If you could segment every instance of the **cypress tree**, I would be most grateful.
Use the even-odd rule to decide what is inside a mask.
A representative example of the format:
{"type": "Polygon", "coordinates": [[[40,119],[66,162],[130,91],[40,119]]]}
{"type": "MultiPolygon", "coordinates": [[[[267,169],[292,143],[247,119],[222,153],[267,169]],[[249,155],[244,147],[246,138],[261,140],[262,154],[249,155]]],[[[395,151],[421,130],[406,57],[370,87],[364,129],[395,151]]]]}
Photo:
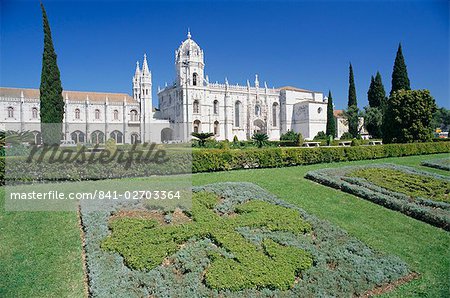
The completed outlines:
{"type": "Polygon", "coordinates": [[[396,91],[401,90],[411,90],[410,85],[410,81],[408,77],[407,70],[407,69],[402,52],[402,47],[400,42],[399,45],[396,56],[393,69],[392,78],[392,88],[390,92],[390,96],[391,95],[396,91]]]}
{"type": "Polygon", "coordinates": [[[326,134],[327,136],[331,136],[334,138],[336,134],[336,125],[334,117],[333,104],[332,96],[331,91],[329,91],[327,107],[327,115],[326,134]]]}
{"type": "Polygon", "coordinates": [[[383,105],[386,99],[386,95],[381,76],[379,72],[378,71],[374,79],[373,75],[371,78],[371,83],[367,95],[368,93],[368,98],[369,106],[373,108],[375,107],[379,107],[383,105]]]}
{"type": "Polygon", "coordinates": [[[357,106],[356,90],[355,86],[353,70],[352,65],[350,62],[349,71],[349,81],[348,100],[348,107],[353,106],[353,105],[357,106]]]}
{"type": "Polygon", "coordinates": [[[349,133],[356,138],[359,132],[359,111],[357,105],[356,91],[353,70],[352,65],[350,62],[349,71],[349,81],[348,102],[348,106],[347,110],[345,114],[347,120],[349,133]]]}
{"type": "Polygon", "coordinates": [[[59,144],[61,139],[62,129],[62,125],[64,114],[64,102],[62,94],[62,86],[60,76],[60,72],[57,63],[57,56],[54,49],[50,27],[45,9],[43,4],[41,1],[41,5],[43,20],[44,42],[40,89],[40,106],[41,128],[44,144],[59,144]]]}

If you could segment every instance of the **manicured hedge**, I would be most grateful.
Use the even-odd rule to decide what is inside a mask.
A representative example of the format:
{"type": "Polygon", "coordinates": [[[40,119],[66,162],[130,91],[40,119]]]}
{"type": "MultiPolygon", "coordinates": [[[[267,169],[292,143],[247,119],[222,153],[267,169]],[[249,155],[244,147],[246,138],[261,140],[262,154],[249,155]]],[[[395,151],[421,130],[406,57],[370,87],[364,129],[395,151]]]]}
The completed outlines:
{"type": "MultiPolygon", "coordinates": [[[[373,159],[392,157],[450,152],[450,142],[395,144],[372,146],[337,147],[299,148],[272,148],[233,150],[211,149],[176,151],[168,153],[169,160],[161,165],[153,162],[133,162],[129,168],[125,168],[123,163],[113,161],[106,164],[79,164],[74,162],[68,163],[28,163],[25,157],[7,157],[8,166],[5,178],[11,182],[24,181],[52,181],[56,180],[73,181],[131,177],[140,177],[154,175],[163,175],[183,173],[190,173],[258,168],[281,167],[312,164],[373,159]]],[[[0,173],[5,169],[4,159],[0,159],[0,173]]]]}
{"type": "Polygon", "coordinates": [[[401,212],[409,216],[414,218],[444,229],[450,232],[450,204],[444,202],[434,201],[427,198],[415,197],[386,189],[361,178],[351,177],[351,173],[361,169],[384,169],[386,168],[400,171],[411,174],[438,179],[444,182],[448,182],[448,178],[437,174],[421,171],[408,167],[390,164],[380,164],[378,165],[355,166],[336,168],[328,168],[311,171],[306,174],[306,178],[330,187],[332,187],[357,196],[383,206],[390,209],[401,212]]]}
{"type": "Polygon", "coordinates": [[[338,147],[298,148],[269,148],[261,149],[229,150],[209,149],[193,151],[193,172],[201,172],[231,170],[238,169],[259,168],[280,167],[321,163],[349,161],[416,155],[442,153],[450,152],[450,143],[446,142],[438,143],[422,143],[400,144],[392,144],[372,146],[338,147]]]}
{"type": "Polygon", "coordinates": [[[0,157],[0,185],[4,185],[4,179],[5,163],[5,159],[4,157],[0,157]]]}
{"type": "MultiPolygon", "coordinates": [[[[116,202],[109,211],[90,212],[88,208],[81,207],[82,222],[85,235],[87,268],[89,280],[90,296],[95,297],[288,297],[346,297],[359,296],[375,287],[394,282],[410,273],[407,265],[397,257],[382,254],[373,250],[338,227],[310,215],[301,209],[278,199],[258,186],[248,183],[219,183],[194,188],[195,194],[214,194],[214,203],[209,200],[202,201],[209,207],[202,209],[214,216],[231,221],[236,219],[236,213],[247,212],[246,208],[251,204],[253,209],[270,205],[275,209],[289,208],[289,216],[296,214],[297,220],[293,221],[292,229],[280,231],[276,228],[277,221],[273,221],[274,229],[259,227],[237,227],[235,234],[248,241],[248,245],[256,247],[274,258],[285,258],[285,249],[294,248],[299,251],[304,251],[312,256],[313,262],[309,268],[302,270],[300,278],[295,282],[289,281],[290,287],[284,291],[277,289],[286,287],[267,287],[254,284],[246,284],[244,288],[232,286],[243,282],[251,273],[242,272],[242,279],[236,279],[226,272],[235,268],[224,266],[227,270],[215,272],[212,263],[222,260],[232,262],[248,249],[241,252],[237,248],[227,251],[226,246],[238,245],[238,241],[231,241],[224,247],[211,235],[205,235],[188,239],[174,251],[161,257],[156,267],[152,266],[140,271],[126,265],[130,258],[135,262],[141,260],[145,261],[164,250],[167,243],[163,238],[157,246],[146,246],[148,239],[139,237],[139,233],[147,233],[151,239],[153,224],[150,220],[146,223],[136,219],[129,219],[120,223],[110,219],[118,209],[127,207],[116,202]],[[110,251],[110,239],[117,236],[136,240],[132,241],[123,241],[123,249],[129,251],[130,256],[124,258],[118,253],[110,251]],[[219,280],[226,285],[225,289],[207,281],[219,280]],[[303,227],[307,227],[304,233],[298,233],[303,227]],[[119,227],[124,235],[114,234],[119,232],[119,227]],[[112,232],[107,228],[109,222],[112,232]],[[140,238],[143,244],[139,245],[140,238]]],[[[177,229],[176,238],[183,231],[189,232],[189,222],[183,230],[183,224],[169,225],[157,224],[160,228],[177,229]]],[[[281,279],[286,278],[284,271],[274,269],[272,275],[282,274],[281,279]]],[[[262,275],[250,280],[255,281],[266,278],[262,275]]],[[[265,266],[260,261],[253,266],[265,266]]],[[[215,228],[214,233],[221,233],[221,229],[215,228]]],[[[247,213],[246,217],[251,217],[253,213],[247,213]]],[[[208,225],[208,221],[201,224],[208,225]]]]}

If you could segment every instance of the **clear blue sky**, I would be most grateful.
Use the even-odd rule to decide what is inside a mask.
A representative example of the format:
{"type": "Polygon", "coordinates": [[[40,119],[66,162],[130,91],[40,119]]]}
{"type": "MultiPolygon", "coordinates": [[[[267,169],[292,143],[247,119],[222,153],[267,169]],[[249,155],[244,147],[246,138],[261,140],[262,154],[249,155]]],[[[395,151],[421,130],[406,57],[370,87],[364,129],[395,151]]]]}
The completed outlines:
{"type": "MultiPolygon", "coordinates": [[[[136,1],[44,1],[50,22],[64,89],[131,93],[131,81],[137,59],[141,60],[145,51],[149,57],[149,65],[152,71],[155,103],[157,86],[174,80],[174,52],[186,37],[187,28],[191,27],[192,37],[204,49],[206,69],[211,81],[223,81],[226,76],[231,83],[245,84],[248,78],[253,85],[255,72],[271,86],[291,85],[327,93],[331,88],[337,109],[346,107],[348,84],[348,62],[353,63],[359,107],[367,105],[367,92],[371,75],[380,70],[387,93],[391,87],[391,74],[398,43],[402,42],[412,89],[429,88],[440,106],[449,107],[449,1],[321,1],[317,2],[297,1],[278,1],[188,2],[174,1],[158,2],[136,1]]],[[[1,0],[1,35],[0,86],[39,88],[43,40],[41,13],[38,1],[19,1],[1,0]]]]}

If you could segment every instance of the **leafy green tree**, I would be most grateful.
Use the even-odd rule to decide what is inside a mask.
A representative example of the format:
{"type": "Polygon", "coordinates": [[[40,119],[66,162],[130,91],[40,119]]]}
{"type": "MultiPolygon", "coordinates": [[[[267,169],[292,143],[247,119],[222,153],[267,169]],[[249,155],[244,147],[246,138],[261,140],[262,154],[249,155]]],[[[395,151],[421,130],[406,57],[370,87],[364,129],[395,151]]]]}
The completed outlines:
{"type": "Polygon", "coordinates": [[[397,52],[394,64],[392,76],[392,88],[390,92],[390,97],[395,91],[402,90],[411,90],[410,85],[410,81],[408,77],[407,69],[402,51],[402,47],[400,42],[397,52]]]}
{"type": "Polygon", "coordinates": [[[336,134],[336,124],[335,120],[334,115],[333,101],[331,92],[330,90],[328,95],[327,112],[326,136],[330,136],[334,138],[336,134]]]}
{"type": "Polygon", "coordinates": [[[383,120],[383,143],[399,143],[422,142],[431,140],[433,129],[431,125],[433,114],[436,110],[436,104],[434,99],[428,90],[400,90],[393,93],[389,100],[383,120]]]}
{"type": "Polygon", "coordinates": [[[366,128],[369,134],[374,138],[381,138],[382,136],[383,113],[383,111],[381,107],[373,107],[367,106],[366,108],[365,106],[364,123],[366,128]]]}
{"type": "Polygon", "coordinates": [[[450,127],[450,110],[447,109],[443,107],[442,107],[438,109],[437,109],[433,116],[432,124],[431,125],[433,129],[435,129],[439,128],[444,131],[448,131],[450,127]]]}
{"type": "Polygon", "coordinates": [[[192,133],[192,137],[193,136],[199,140],[199,145],[200,147],[204,147],[207,140],[211,138],[211,137],[215,135],[212,133],[195,133],[196,132],[192,133]]]}
{"type": "Polygon", "coordinates": [[[379,72],[377,72],[376,76],[371,78],[371,83],[367,95],[368,93],[368,98],[369,106],[373,108],[383,106],[386,101],[386,95],[381,76],[379,72]]]}
{"type": "Polygon", "coordinates": [[[268,135],[264,133],[255,133],[252,137],[252,139],[258,148],[262,148],[264,146],[268,143],[268,135]]]}
{"type": "Polygon", "coordinates": [[[44,48],[42,64],[40,91],[40,106],[41,128],[43,140],[44,144],[59,144],[61,139],[62,129],[62,123],[64,115],[64,102],[62,94],[62,86],[60,76],[60,72],[57,63],[57,56],[54,49],[50,27],[44,6],[41,1],[41,6],[43,19],[44,41],[44,48]]]}
{"type": "Polygon", "coordinates": [[[353,105],[347,108],[347,110],[343,111],[344,116],[346,120],[345,120],[347,125],[348,125],[349,132],[353,138],[355,138],[359,136],[360,130],[359,120],[362,115],[357,106],[353,105]]]}

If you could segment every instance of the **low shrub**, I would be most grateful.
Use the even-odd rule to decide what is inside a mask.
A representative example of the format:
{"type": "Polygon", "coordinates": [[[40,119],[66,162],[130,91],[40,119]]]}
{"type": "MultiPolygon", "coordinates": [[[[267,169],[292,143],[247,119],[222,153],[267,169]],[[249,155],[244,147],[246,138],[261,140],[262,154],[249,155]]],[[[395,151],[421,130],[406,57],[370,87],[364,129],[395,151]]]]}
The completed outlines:
{"type": "Polygon", "coordinates": [[[449,189],[448,178],[443,176],[427,172],[417,170],[407,167],[389,164],[382,164],[378,165],[356,166],[327,169],[322,169],[308,172],[306,178],[310,179],[327,186],[342,190],[378,204],[390,209],[401,212],[416,219],[423,221],[446,230],[450,230],[450,204],[443,202],[431,200],[429,197],[413,197],[412,192],[416,195],[431,194],[439,193],[444,198],[448,198],[449,189]],[[392,171],[401,172],[403,176],[397,176],[390,177],[388,181],[373,178],[376,172],[382,173],[387,170],[392,171]],[[443,187],[445,189],[428,189],[431,185],[439,188],[443,187]],[[393,183],[393,179],[398,179],[401,183],[393,183]],[[413,183],[411,183],[411,176],[414,176],[413,183]],[[421,175],[423,183],[419,180],[421,175]],[[371,175],[368,181],[368,175],[371,175]],[[391,184],[387,185],[390,180],[391,184]]]}
{"type": "Polygon", "coordinates": [[[450,158],[444,158],[442,159],[435,159],[422,162],[421,165],[424,166],[435,168],[443,170],[450,171],[450,158]]]}
{"type": "Polygon", "coordinates": [[[110,216],[125,206],[115,202],[108,211],[89,212],[89,208],[81,207],[82,223],[85,234],[87,267],[91,297],[107,296],[126,297],[314,297],[318,295],[343,297],[358,296],[377,286],[393,282],[410,273],[406,264],[398,258],[377,253],[339,228],[308,214],[299,208],[279,200],[256,185],[248,183],[220,183],[194,188],[195,197],[191,215],[192,221],[181,224],[165,224],[134,218],[119,218],[110,216]],[[271,268],[271,262],[282,264],[264,276],[265,267],[271,268]],[[162,237],[158,243],[154,232],[162,237]],[[181,241],[182,246],[172,244],[181,241]],[[298,278],[294,281],[294,273],[298,278]]]}
{"type": "Polygon", "coordinates": [[[348,174],[349,177],[361,178],[371,183],[386,189],[396,192],[404,193],[412,198],[422,197],[437,201],[450,202],[449,191],[450,193],[450,182],[442,179],[437,179],[434,177],[408,173],[404,171],[388,168],[366,168],[357,170],[348,174]]]}

